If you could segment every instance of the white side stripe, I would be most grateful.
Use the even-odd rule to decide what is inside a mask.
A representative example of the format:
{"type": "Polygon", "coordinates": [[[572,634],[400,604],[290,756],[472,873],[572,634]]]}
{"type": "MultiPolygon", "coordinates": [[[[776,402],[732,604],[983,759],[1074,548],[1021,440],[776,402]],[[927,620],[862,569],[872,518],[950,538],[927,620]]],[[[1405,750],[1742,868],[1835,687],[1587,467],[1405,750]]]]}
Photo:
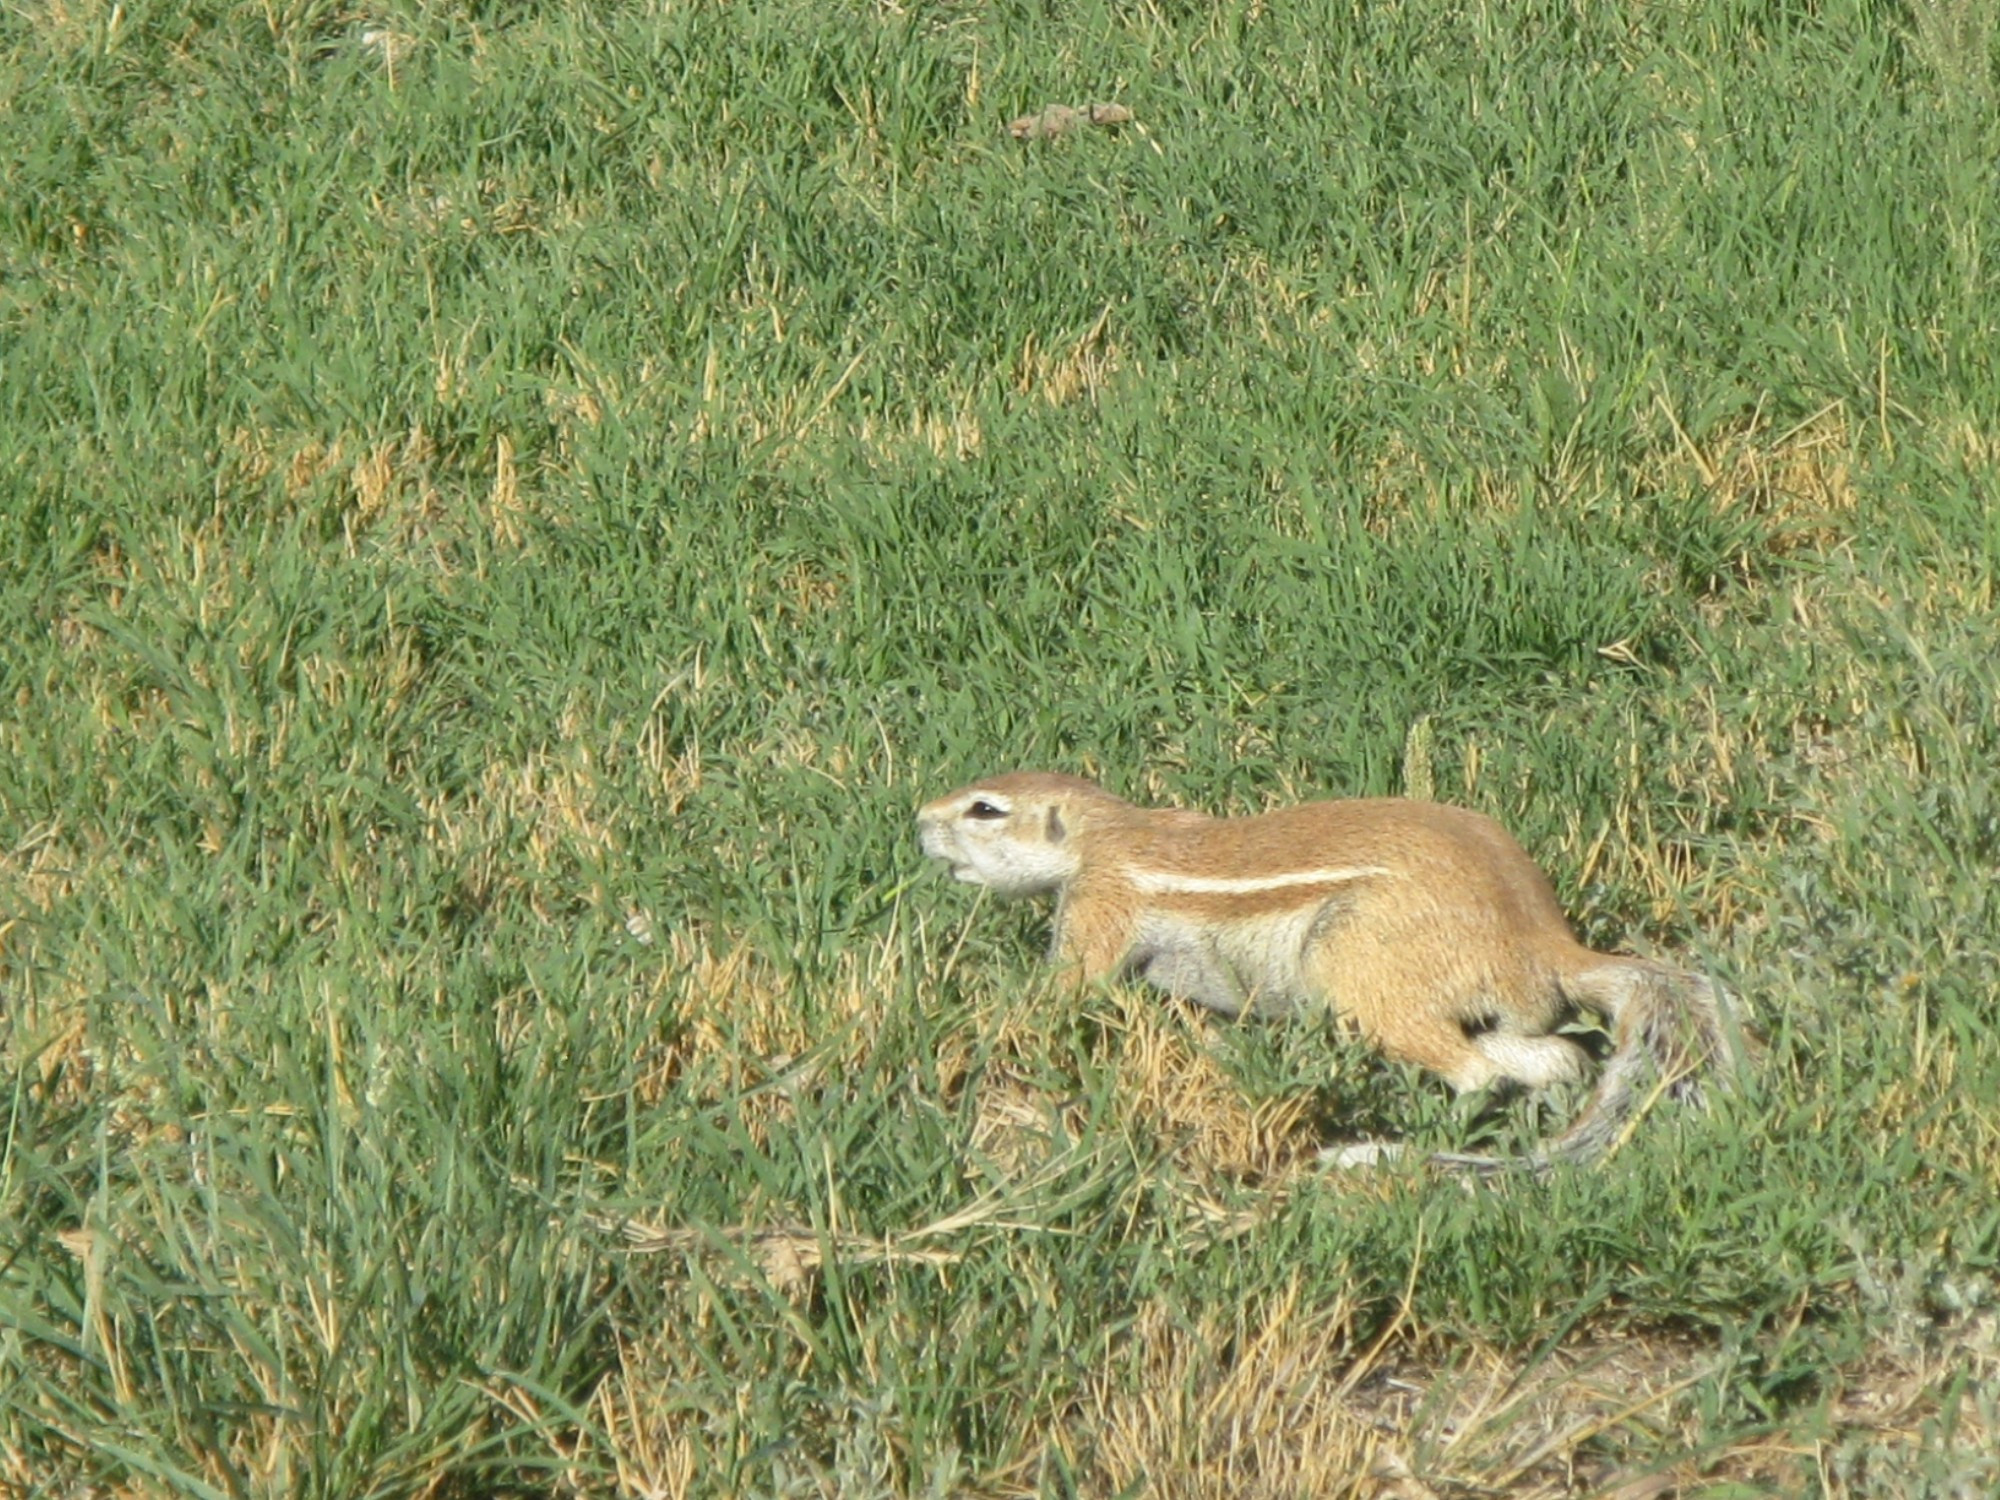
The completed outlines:
{"type": "Polygon", "coordinates": [[[1134,870],[1130,876],[1133,886],[1142,893],[1219,894],[1252,894],[1294,887],[1334,884],[1389,874],[1385,866],[1350,866],[1250,877],[1207,877],[1148,870],[1134,870]]]}

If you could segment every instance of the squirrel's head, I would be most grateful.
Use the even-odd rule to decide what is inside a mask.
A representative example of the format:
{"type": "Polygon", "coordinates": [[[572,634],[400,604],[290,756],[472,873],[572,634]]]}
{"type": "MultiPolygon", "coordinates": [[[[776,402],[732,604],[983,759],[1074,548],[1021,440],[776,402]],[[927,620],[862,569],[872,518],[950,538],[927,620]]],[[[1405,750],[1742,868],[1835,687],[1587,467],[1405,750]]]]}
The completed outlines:
{"type": "Polygon", "coordinates": [[[949,864],[957,880],[988,887],[1003,897],[1028,896],[1056,890],[1075,877],[1082,865],[1075,838],[1093,806],[1119,806],[1118,800],[1082,779],[1046,773],[1015,773],[975,782],[923,806],[917,814],[924,853],[949,864]]]}

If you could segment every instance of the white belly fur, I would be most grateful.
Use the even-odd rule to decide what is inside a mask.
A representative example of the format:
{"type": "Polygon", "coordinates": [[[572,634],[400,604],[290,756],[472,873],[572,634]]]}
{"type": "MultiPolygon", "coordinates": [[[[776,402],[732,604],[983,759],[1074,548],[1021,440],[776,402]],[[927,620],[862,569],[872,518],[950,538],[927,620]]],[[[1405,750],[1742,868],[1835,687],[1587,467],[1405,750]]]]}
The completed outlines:
{"type": "Polygon", "coordinates": [[[1257,919],[1205,925],[1170,912],[1151,912],[1143,919],[1132,955],[1132,966],[1147,982],[1172,994],[1231,1016],[1247,1011],[1265,1017],[1284,1014],[1306,999],[1300,956],[1319,909],[1309,905],[1257,919]]]}

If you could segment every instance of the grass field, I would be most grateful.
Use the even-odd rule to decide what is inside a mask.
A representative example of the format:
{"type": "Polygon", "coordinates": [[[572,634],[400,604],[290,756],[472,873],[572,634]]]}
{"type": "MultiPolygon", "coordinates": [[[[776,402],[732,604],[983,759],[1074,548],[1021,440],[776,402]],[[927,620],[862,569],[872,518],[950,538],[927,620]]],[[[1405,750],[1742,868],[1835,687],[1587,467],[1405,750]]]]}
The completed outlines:
{"type": "Polygon", "coordinates": [[[33,1496],[913,1495],[1978,1497],[2000,1490],[2000,181],[2000,36],[1983,0],[1220,0],[565,4],[13,0],[0,25],[0,1493],[33,1496]],[[1314,1023],[1231,1027],[1121,987],[1066,1000],[1040,969],[1044,914],[984,903],[923,866],[910,812],[973,774],[1028,765],[1093,774],[1124,795],[1243,812],[1317,794],[1429,794],[1501,816],[1550,872],[1587,940],[1702,965],[1742,995],[1766,1046],[1746,1093],[1704,1113],[1656,1111],[1602,1168],[1490,1183],[1318,1171],[1320,1145],[1383,1136],[1453,1147],[1529,1139],[1575,1102],[1467,1103],[1314,1023]],[[1020,143],[1010,117],[1100,99],[1130,107],[1131,125],[1020,143]]]}

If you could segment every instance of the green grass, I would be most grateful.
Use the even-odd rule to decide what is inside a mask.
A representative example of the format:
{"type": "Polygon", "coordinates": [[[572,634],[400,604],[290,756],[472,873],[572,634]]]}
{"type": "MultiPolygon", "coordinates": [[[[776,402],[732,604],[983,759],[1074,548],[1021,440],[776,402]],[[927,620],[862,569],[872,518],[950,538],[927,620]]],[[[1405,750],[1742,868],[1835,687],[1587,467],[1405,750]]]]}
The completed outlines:
{"type": "Polygon", "coordinates": [[[1959,1496],[1991,1490],[2000,1417],[2000,894],[2000,427],[2000,125],[1995,28],[1979,4],[1304,4],[223,5],[31,0],[0,29],[0,1471],[0,1491],[39,1495],[1374,1494],[1402,1466],[1437,1493],[1587,1494],[1658,1469],[1695,1495],[1959,1496]],[[1482,1111],[1310,1024],[1230,1028],[1122,990],[1066,1001],[1039,974],[1042,914],[981,904],[921,866],[911,809],[974,774],[1030,765],[1092,773],[1123,794],[1241,812],[1307,796],[1423,790],[1500,815],[1544,863],[1587,939],[1704,964],[1744,996],[1768,1047],[1744,1097],[1685,1119],[1658,1112],[1604,1169],[1499,1185],[1316,1173],[1318,1145],[1382,1134],[1457,1145],[1546,1127],[1527,1105],[1482,1111]],[[1047,102],[1129,104],[1137,126],[1023,146],[1004,122],[1047,102]]]}

